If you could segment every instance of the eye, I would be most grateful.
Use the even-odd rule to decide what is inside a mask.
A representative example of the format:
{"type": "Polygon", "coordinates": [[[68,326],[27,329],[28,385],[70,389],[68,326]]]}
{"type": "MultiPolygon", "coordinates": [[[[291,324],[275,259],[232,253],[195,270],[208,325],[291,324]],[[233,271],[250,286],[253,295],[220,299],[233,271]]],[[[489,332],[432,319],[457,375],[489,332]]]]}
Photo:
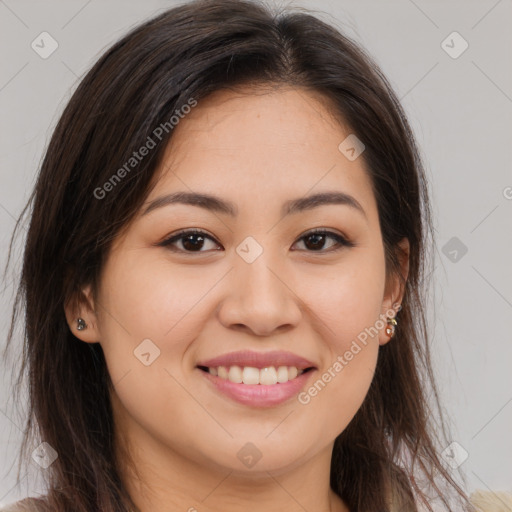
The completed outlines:
{"type": "Polygon", "coordinates": [[[158,244],[159,246],[166,247],[176,252],[206,252],[205,250],[201,250],[205,245],[206,241],[211,241],[215,242],[215,240],[204,232],[197,230],[189,230],[187,231],[183,231],[174,235],[158,244]],[[181,248],[176,246],[181,243],[181,248]]]}
{"type": "MultiPolygon", "coordinates": [[[[173,251],[189,253],[194,252],[206,252],[212,248],[208,249],[208,241],[213,242],[218,248],[220,246],[213,237],[202,231],[198,230],[186,230],[173,235],[157,245],[166,247],[173,251]]],[[[353,247],[355,244],[346,239],[345,237],[337,233],[322,229],[316,229],[304,235],[294,245],[303,240],[307,252],[332,252],[340,249],[344,247],[353,247]],[[326,241],[330,239],[335,242],[325,249],[326,241]]],[[[220,250],[214,248],[213,250],[220,250]]]]}
{"type": "Polygon", "coordinates": [[[298,241],[304,241],[304,245],[310,250],[307,252],[331,252],[339,250],[344,247],[354,247],[355,244],[346,239],[345,237],[337,233],[321,229],[315,229],[302,236],[298,241]],[[330,246],[326,251],[325,244],[328,239],[334,240],[335,243],[330,246]]]}

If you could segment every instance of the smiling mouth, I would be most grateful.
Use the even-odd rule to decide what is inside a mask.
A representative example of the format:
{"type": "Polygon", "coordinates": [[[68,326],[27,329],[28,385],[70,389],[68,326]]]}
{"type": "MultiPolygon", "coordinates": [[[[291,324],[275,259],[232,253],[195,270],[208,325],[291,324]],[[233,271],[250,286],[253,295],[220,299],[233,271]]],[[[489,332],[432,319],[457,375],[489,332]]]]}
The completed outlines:
{"type": "Polygon", "coordinates": [[[266,386],[286,383],[295,379],[301,375],[314,369],[314,367],[299,369],[294,366],[280,366],[276,367],[272,366],[261,368],[247,366],[243,367],[235,365],[231,366],[222,366],[214,367],[198,366],[199,369],[211,375],[237,384],[258,385],[266,386]]]}

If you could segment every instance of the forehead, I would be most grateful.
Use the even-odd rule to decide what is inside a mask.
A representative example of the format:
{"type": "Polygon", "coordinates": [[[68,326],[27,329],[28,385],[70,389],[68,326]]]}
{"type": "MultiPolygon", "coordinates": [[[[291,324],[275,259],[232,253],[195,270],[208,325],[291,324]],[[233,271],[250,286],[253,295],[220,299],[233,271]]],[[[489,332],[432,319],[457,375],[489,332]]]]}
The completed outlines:
{"type": "Polygon", "coordinates": [[[258,144],[271,148],[283,148],[286,153],[300,146],[324,148],[328,147],[339,138],[339,133],[348,131],[333,117],[327,98],[314,91],[286,86],[252,86],[248,88],[226,89],[218,91],[199,101],[197,106],[181,120],[176,128],[167,153],[175,153],[176,146],[200,144],[203,149],[215,149],[219,152],[241,149],[257,152],[258,144]],[[334,138],[326,137],[328,131],[334,138]]]}
{"type": "Polygon", "coordinates": [[[321,189],[333,189],[357,195],[360,202],[370,207],[373,197],[371,183],[362,157],[350,162],[338,149],[339,144],[350,135],[350,129],[335,117],[327,99],[315,91],[280,86],[218,91],[203,99],[180,120],[167,147],[162,164],[156,175],[157,183],[148,200],[166,191],[177,190],[209,191],[242,199],[258,197],[262,203],[272,198],[281,203],[289,197],[299,197],[321,189]]]}

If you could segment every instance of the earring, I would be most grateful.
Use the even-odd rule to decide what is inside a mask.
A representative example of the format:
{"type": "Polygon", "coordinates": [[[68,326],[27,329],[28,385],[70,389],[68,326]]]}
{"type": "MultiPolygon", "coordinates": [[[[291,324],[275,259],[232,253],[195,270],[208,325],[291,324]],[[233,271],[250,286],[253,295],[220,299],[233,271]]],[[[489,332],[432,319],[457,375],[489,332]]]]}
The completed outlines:
{"type": "Polygon", "coordinates": [[[397,324],[397,320],[393,317],[388,317],[387,322],[388,326],[385,331],[387,335],[388,335],[392,338],[394,336],[396,329],[397,324]]]}
{"type": "MultiPolygon", "coordinates": [[[[395,334],[397,323],[395,316],[391,317],[388,317],[387,322],[388,325],[385,330],[386,334],[388,335],[392,338],[395,334]]],[[[398,303],[394,304],[394,308],[396,311],[395,315],[402,310],[402,305],[398,303]]]]}
{"type": "Polygon", "coordinates": [[[84,320],[80,316],[77,320],[77,330],[82,331],[80,330],[84,330],[87,326],[87,325],[84,320]]]}

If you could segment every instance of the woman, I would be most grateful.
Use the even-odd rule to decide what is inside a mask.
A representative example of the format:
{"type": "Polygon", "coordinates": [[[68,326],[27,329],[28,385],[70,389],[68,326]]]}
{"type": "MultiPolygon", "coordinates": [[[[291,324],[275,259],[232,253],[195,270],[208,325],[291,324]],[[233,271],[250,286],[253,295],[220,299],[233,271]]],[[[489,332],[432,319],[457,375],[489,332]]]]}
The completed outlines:
{"type": "Polygon", "coordinates": [[[424,276],[431,236],[427,187],[414,139],[399,102],[380,71],[358,46],[328,25],[305,13],[274,14],[258,4],[232,0],[196,1],[172,9],[134,29],[100,58],[75,91],[51,139],[32,197],[21,217],[32,207],[16,310],[26,301],[26,341],[23,367],[29,378],[31,412],[22,457],[39,461],[48,476],[48,496],[17,505],[13,510],[89,511],[232,510],[397,511],[434,510],[474,510],[439,456],[449,441],[436,439],[430,408],[438,405],[424,321],[424,276]]]}

